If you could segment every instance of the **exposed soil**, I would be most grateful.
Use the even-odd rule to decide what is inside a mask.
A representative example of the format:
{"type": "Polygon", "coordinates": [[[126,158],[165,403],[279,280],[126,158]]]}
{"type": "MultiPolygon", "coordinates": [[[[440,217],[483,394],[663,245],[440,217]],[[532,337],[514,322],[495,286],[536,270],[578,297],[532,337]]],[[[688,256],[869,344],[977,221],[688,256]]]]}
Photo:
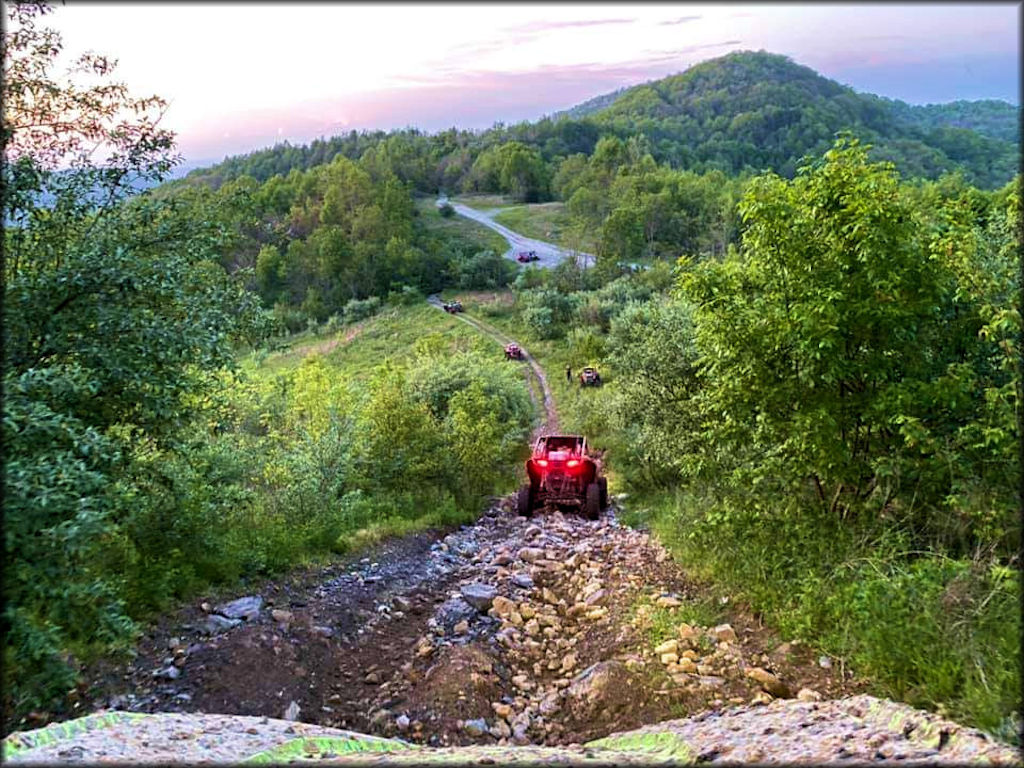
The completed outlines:
{"type": "Polygon", "coordinates": [[[528,521],[513,514],[511,500],[503,500],[474,524],[449,533],[421,533],[386,542],[365,557],[259,584],[247,591],[265,598],[257,616],[212,638],[199,629],[220,596],[210,596],[165,617],[140,644],[131,664],[99,664],[88,671],[89,696],[77,713],[102,708],[149,712],[197,712],[284,717],[294,701],[299,721],[431,744],[574,744],[638,726],[770,697],[743,670],[755,666],[768,667],[793,693],[806,686],[829,698],[857,691],[860,686],[821,666],[806,651],[772,655],[781,640],[739,608],[727,614],[736,637],[725,654],[705,638],[693,644],[708,667],[690,675],[661,662],[638,607],[671,595],[682,607],[656,610],[681,611],[702,593],[647,534],[618,525],[611,510],[597,522],[555,513],[528,521]],[[490,609],[473,608],[459,593],[467,583],[494,586],[490,609]],[[177,660],[180,676],[173,680],[154,678],[177,660]]]}

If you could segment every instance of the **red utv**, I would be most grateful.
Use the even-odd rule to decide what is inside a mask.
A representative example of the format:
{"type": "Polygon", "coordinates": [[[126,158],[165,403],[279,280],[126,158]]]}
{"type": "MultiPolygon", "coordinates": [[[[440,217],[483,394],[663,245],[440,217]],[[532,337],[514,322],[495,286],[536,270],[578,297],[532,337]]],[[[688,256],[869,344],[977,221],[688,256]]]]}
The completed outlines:
{"type": "Polygon", "coordinates": [[[504,350],[505,352],[505,360],[521,360],[525,358],[522,350],[518,344],[513,342],[506,345],[504,350]]]}
{"type": "Polygon", "coordinates": [[[450,302],[444,302],[443,307],[447,313],[453,314],[458,313],[463,311],[463,307],[460,301],[452,301],[450,302]]]}
{"type": "Polygon", "coordinates": [[[540,437],[535,444],[531,458],[525,463],[529,482],[520,488],[517,499],[518,513],[529,518],[535,511],[547,508],[570,509],[584,513],[590,519],[597,519],[601,510],[607,506],[607,478],[600,476],[597,462],[588,454],[585,437],[577,435],[550,435],[540,437]]]}
{"type": "Polygon", "coordinates": [[[601,386],[602,383],[600,375],[596,369],[592,367],[584,367],[579,375],[580,383],[580,387],[593,386],[601,386]]]}
{"type": "Polygon", "coordinates": [[[517,256],[517,260],[521,263],[527,263],[539,260],[539,257],[536,252],[531,250],[527,252],[519,252],[517,256]]]}

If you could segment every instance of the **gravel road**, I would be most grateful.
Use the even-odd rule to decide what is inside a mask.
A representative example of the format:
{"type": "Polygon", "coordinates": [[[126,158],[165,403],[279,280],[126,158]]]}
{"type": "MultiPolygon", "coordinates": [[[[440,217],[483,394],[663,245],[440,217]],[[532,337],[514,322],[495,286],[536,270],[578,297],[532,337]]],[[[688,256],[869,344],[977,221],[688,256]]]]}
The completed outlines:
{"type": "MultiPolygon", "coordinates": [[[[494,221],[493,217],[500,213],[502,209],[479,211],[460,203],[453,202],[442,196],[438,201],[438,205],[448,202],[452,206],[456,213],[488,227],[502,235],[509,242],[509,250],[504,254],[506,258],[515,260],[518,253],[524,251],[535,251],[539,259],[532,263],[536,266],[549,268],[556,266],[566,260],[574,257],[573,253],[554,244],[526,237],[494,221]]],[[[581,252],[578,255],[584,267],[594,266],[595,258],[592,254],[581,252]]]]}

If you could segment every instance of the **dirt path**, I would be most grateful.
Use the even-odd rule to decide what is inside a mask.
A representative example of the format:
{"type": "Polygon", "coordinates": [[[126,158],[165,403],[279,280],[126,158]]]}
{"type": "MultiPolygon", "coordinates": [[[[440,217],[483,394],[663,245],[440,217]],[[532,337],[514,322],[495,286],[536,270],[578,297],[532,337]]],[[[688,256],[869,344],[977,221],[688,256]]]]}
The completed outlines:
{"type": "Polygon", "coordinates": [[[501,208],[485,211],[479,211],[463,204],[451,201],[443,196],[437,200],[439,206],[447,201],[458,214],[471,219],[495,231],[504,237],[509,244],[509,249],[503,256],[514,260],[519,252],[534,251],[539,259],[532,263],[536,266],[549,268],[556,266],[568,259],[578,258],[582,267],[594,266],[595,258],[593,254],[569,251],[551,243],[526,237],[494,221],[493,217],[501,212],[501,208]]]}
{"type": "Polygon", "coordinates": [[[249,586],[248,597],[262,598],[248,618],[230,629],[214,614],[232,612],[217,602],[237,595],[210,596],[163,618],[140,643],[135,661],[125,665],[99,665],[87,671],[90,692],[75,715],[103,708],[144,712],[198,712],[296,718],[303,722],[433,745],[472,744],[573,744],[667,719],[770,699],[766,686],[785,699],[808,687],[827,697],[858,689],[835,670],[822,668],[801,646],[783,643],[740,609],[725,609],[713,619],[731,626],[704,626],[684,621],[703,595],[646,533],[618,525],[613,508],[596,521],[555,513],[530,520],[514,515],[512,499],[501,499],[476,523],[451,532],[426,532],[387,542],[363,557],[249,586]]]}
{"type": "MultiPolygon", "coordinates": [[[[553,397],[544,372],[542,368],[526,349],[522,348],[524,357],[532,374],[528,379],[532,398],[536,401],[536,393],[534,387],[534,380],[539,385],[541,392],[541,403],[542,407],[541,422],[534,431],[533,440],[541,434],[558,432],[558,418],[553,397]]],[[[452,316],[471,325],[482,334],[495,340],[502,348],[515,340],[492,326],[476,318],[468,316],[464,311],[452,316]]],[[[443,303],[437,294],[428,297],[428,302],[443,311],[443,303]]]]}

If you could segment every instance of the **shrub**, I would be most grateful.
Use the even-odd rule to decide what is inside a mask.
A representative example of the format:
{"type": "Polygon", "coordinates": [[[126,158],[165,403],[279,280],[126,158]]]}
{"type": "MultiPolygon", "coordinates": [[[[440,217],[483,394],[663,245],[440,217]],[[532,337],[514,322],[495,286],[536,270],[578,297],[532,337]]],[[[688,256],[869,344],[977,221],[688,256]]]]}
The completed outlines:
{"type": "Polygon", "coordinates": [[[343,310],[343,316],[346,323],[353,323],[367,318],[377,313],[382,305],[379,297],[373,296],[363,300],[351,299],[345,306],[343,310]]]}

